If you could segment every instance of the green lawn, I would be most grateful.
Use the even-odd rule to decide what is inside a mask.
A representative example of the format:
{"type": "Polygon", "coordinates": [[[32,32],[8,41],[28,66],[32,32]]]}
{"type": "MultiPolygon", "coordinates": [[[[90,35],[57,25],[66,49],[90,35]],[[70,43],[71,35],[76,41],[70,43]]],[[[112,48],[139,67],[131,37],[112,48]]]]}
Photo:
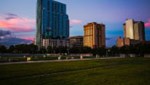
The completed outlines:
{"type": "Polygon", "coordinates": [[[44,63],[24,64],[4,65],[0,65],[0,85],[150,85],[150,58],[127,58],[123,59],[119,59],[101,60],[94,60],[84,61],[64,62],[56,62],[44,63]]]}

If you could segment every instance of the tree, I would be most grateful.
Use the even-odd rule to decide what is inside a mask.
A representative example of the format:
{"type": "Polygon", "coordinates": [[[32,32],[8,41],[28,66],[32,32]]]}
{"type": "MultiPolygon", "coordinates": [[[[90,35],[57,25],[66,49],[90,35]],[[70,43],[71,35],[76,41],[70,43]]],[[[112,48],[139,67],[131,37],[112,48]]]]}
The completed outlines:
{"type": "Polygon", "coordinates": [[[80,50],[81,53],[91,53],[92,51],[93,50],[89,47],[82,47],[80,50]]]}
{"type": "Polygon", "coordinates": [[[45,47],[41,47],[39,53],[42,53],[43,54],[47,52],[45,47]]]}
{"type": "Polygon", "coordinates": [[[50,46],[47,47],[47,52],[49,53],[53,53],[53,48],[50,46]]]}
{"type": "Polygon", "coordinates": [[[67,53],[67,47],[60,46],[55,48],[54,47],[55,53],[61,53],[59,54],[63,53],[67,53]]]}
{"type": "Polygon", "coordinates": [[[150,54],[150,44],[144,44],[145,48],[145,52],[144,50],[145,54],[150,54]]]}
{"type": "Polygon", "coordinates": [[[7,48],[3,45],[0,45],[0,53],[6,53],[7,52],[7,48]]]}
{"type": "Polygon", "coordinates": [[[8,50],[10,54],[11,53],[14,53],[15,49],[15,46],[13,45],[11,45],[8,50]]]}
{"type": "Polygon", "coordinates": [[[118,47],[114,46],[110,49],[110,55],[113,56],[120,54],[120,51],[118,47]]]}
{"type": "Polygon", "coordinates": [[[38,51],[38,46],[33,44],[29,44],[31,45],[28,45],[27,49],[30,51],[27,53],[37,53],[38,51]]]}
{"type": "Polygon", "coordinates": [[[93,55],[97,55],[98,54],[100,56],[105,56],[106,54],[106,49],[103,47],[99,48],[94,48],[92,51],[93,55]]]}
{"type": "Polygon", "coordinates": [[[80,53],[80,51],[78,47],[73,47],[69,49],[69,52],[72,53],[80,53]]]}

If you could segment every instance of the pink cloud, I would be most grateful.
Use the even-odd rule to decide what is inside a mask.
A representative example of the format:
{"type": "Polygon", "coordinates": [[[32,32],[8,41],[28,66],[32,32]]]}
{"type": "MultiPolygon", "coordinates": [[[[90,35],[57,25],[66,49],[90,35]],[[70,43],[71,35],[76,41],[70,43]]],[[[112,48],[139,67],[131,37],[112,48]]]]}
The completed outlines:
{"type": "Polygon", "coordinates": [[[23,17],[13,16],[15,15],[11,16],[5,16],[0,18],[0,28],[2,28],[8,30],[9,30],[17,32],[29,32],[35,30],[34,27],[35,29],[35,20],[23,17]]]}
{"type": "Polygon", "coordinates": [[[17,38],[19,38],[27,40],[35,41],[35,36],[31,36],[33,35],[29,36],[21,36],[17,38]]]}
{"type": "Polygon", "coordinates": [[[149,18],[148,22],[145,23],[145,27],[150,27],[150,20],[149,18]]]}
{"type": "Polygon", "coordinates": [[[35,37],[33,36],[29,37],[22,37],[22,39],[34,41],[35,39],[35,37]]]}
{"type": "Polygon", "coordinates": [[[75,19],[71,19],[73,20],[70,20],[70,25],[77,25],[82,23],[82,20],[75,19]]]}

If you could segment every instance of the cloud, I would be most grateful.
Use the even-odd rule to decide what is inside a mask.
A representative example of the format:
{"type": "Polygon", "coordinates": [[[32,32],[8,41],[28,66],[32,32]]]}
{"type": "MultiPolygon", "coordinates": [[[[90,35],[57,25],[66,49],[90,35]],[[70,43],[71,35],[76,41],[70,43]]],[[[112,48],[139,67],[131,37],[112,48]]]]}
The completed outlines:
{"type": "Polygon", "coordinates": [[[5,16],[5,19],[8,20],[18,18],[19,16],[15,14],[9,13],[8,12],[5,16]]]}
{"type": "Polygon", "coordinates": [[[18,15],[9,13],[4,16],[0,18],[0,28],[4,28],[3,29],[12,31],[17,32],[28,32],[36,30],[34,29],[35,27],[35,20],[24,17],[19,17],[18,15]]]}
{"type": "Polygon", "coordinates": [[[33,41],[35,40],[35,36],[24,36],[20,37],[21,39],[33,41]]]}
{"type": "Polygon", "coordinates": [[[11,13],[6,13],[6,15],[11,16],[16,16],[17,18],[18,15],[11,13]]]}
{"type": "Polygon", "coordinates": [[[70,25],[77,25],[82,23],[82,20],[77,19],[73,19],[71,20],[70,21],[70,25]]]}
{"type": "Polygon", "coordinates": [[[150,27],[150,20],[149,18],[148,22],[145,23],[145,27],[150,27]]]}

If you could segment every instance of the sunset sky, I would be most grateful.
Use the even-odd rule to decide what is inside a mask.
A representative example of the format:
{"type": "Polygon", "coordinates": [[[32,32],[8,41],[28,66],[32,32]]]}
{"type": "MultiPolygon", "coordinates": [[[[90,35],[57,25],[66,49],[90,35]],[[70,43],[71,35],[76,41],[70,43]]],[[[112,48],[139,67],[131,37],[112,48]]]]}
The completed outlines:
{"type": "MultiPolygon", "coordinates": [[[[115,41],[118,36],[123,36],[123,23],[124,23],[126,19],[131,18],[137,21],[143,21],[145,22],[146,30],[146,39],[150,41],[150,0],[55,0],[64,3],[67,5],[67,12],[69,16],[70,22],[70,36],[81,35],[83,35],[83,25],[87,24],[89,22],[93,22],[104,23],[106,26],[106,31],[107,45],[113,45],[116,43],[115,41]]],[[[3,30],[10,30],[16,37],[25,39],[32,40],[35,38],[36,26],[36,0],[0,0],[0,29],[3,30]]]]}

